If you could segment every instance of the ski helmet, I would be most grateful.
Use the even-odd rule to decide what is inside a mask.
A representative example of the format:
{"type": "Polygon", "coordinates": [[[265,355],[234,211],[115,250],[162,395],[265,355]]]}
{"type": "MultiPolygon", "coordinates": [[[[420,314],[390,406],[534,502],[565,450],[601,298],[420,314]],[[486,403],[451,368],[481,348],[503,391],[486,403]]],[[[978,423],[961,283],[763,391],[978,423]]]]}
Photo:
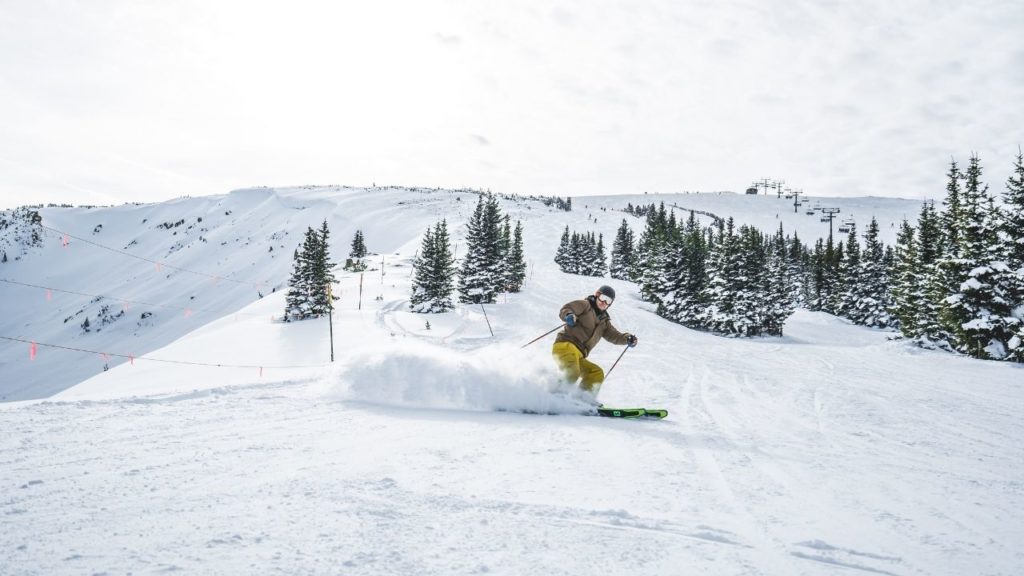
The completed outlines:
{"type": "Polygon", "coordinates": [[[606,296],[612,300],[614,300],[616,296],[615,290],[611,287],[607,285],[603,285],[598,289],[598,293],[606,296]]]}

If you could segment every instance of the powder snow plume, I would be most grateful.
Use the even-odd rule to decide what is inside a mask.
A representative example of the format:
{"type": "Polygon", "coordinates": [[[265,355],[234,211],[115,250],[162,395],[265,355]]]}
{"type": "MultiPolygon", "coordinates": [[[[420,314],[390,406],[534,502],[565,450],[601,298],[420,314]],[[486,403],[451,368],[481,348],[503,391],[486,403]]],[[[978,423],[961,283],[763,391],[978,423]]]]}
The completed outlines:
{"type": "Polygon", "coordinates": [[[578,413],[588,406],[566,392],[566,388],[554,366],[518,349],[501,346],[457,354],[422,343],[402,343],[400,347],[357,353],[333,375],[332,393],[347,401],[415,408],[452,409],[483,411],[503,410],[551,413],[578,413]]]}

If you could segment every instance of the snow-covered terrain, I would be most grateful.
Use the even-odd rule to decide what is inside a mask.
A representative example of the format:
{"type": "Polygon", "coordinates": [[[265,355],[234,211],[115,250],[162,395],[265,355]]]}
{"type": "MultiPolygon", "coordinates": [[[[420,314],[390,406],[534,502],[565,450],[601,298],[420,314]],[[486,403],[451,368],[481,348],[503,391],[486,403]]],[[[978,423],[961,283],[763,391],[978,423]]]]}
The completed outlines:
{"type": "MultiPolygon", "coordinates": [[[[665,407],[671,415],[664,421],[622,421],[577,415],[576,402],[548,392],[558,384],[549,354],[551,336],[522,350],[519,346],[557,325],[560,304],[592,292],[601,280],[560,274],[551,259],[564,226],[612,235],[624,216],[640,230],[643,221],[613,210],[662,200],[775,229],[774,198],[733,195],[632,196],[576,199],[574,212],[558,212],[533,201],[502,201],[504,211],[523,221],[529,274],[523,290],[485,308],[465,306],[442,316],[407,313],[411,260],[425,228],[445,216],[458,243],[476,196],[466,192],[384,189],[254,189],[160,206],[42,210],[45,225],[119,249],[130,243],[148,258],[246,283],[211,282],[71,240],[65,249],[58,237],[20,259],[0,266],[0,278],[143,301],[209,307],[209,315],[172,313],[136,328],[137,311],[96,334],[60,322],[90,298],[1,285],[3,335],[119,353],[140,350],[135,360],[96,375],[97,355],[41,347],[30,361],[28,345],[3,343],[0,385],[10,401],[0,406],[0,574],[144,573],[431,574],[1020,574],[1023,570],[1024,400],[1022,367],[918,349],[828,315],[799,311],[786,323],[784,338],[724,339],[660,320],[629,283],[604,279],[620,293],[611,311],[615,324],[641,338],[610,375],[600,395],[605,405],[665,407]],[[301,232],[328,217],[336,260],[343,260],[353,232],[362,228],[378,269],[360,277],[342,271],[333,330],[336,361],[331,364],[328,320],[281,323],[285,295],[280,290],[301,232]],[[167,245],[198,223],[189,242],[171,254],[167,245]],[[146,226],[186,218],[178,233],[146,226]],[[253,285],[271,285],[260,300],[253,285]]],[[[918,202],[847,199],[858,218],[875,204],[881,225],[916,213],[918,202]]],[[[822,232],[817,216],[791,221],[806,242],[822,232]]],[[[591,357],[607,369],[623,349],[604,343],[591,357]]]]}

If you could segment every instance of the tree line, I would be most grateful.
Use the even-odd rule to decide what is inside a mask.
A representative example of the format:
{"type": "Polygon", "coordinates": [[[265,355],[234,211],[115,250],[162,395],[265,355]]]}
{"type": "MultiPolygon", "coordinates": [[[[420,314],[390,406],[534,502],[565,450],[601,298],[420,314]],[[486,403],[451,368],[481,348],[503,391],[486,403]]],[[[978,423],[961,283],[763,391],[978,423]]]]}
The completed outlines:
{"type": "Polygon", "coordinates": [[[965,172],[952,160],[947,176],[946,194],[940,210],[931,201],[923,204],[915,226],[904,220],[899,230],[892,273],[891,310],[903,335],[924,346],[958,351],[976,358],[1024,362],[1024,158],[1019,152],[999,203],[982,180],[982,167],[979,157],[972,155],[965,172]]]}
{"type": "Polygon", "coordinates": [[[569,227],[566,226],[555,256],[555,261],[563,272],[588,276],[602,277],[608,274],[607,257],[602,235],[595,236],[594,232],[584,233],[570,232],[569,227]]]}
{"type": "Polygon", "coordinates": [[[737,229],[731,218],[702,228],[692,211],[684,224],[662,206],[630,207],[630,213],[646,215],[645,229],[638,241],[624,219],[612,244],[610,276],[638,282],[642,298],[657,304],[658,314],[689,327],[742,336],[781,334],[782,323],[796,306],[827,312],[866,326],[895,329],[918,345],[955,351],[982,359],[1024,361],[1024,158],[1018,152],[1012,174],[1000,199],[982,181],[981,159],[974,155],[963,172],[954,160],[947,174],[946,194],[940,210],[933,202],[925,202],[915,224],[903,221],[894,247],[880,242],[878,222],[872,218],[861,236],[853,224],[845,240],[820,239],[810,249],[795,235],[784,235],[782,228],[770,236],[745,225],[737,229]]]}
{"type": "Polygon", "coordinates": [[[775,235],[767,235],[750,226],[736,227],[733,219],[720,220],[709,226],[701,226],[692,211],[686,221],[677,220],[674,211],[666,211],[664,203],[641,208],[646,217],[645,229],[637,241],[627,221],[623,220],[613,243],[611,277],[639,282],[641,298],[656,304],[659,315],[688,327],[736,336],[781,335],[783,322],[791,313],[797,301],[788,260],[790,238],[783,235],[781,227],[775,235]]]}
{"type": "Polygon", "coordinates": [[[466,239],[466,254],[462,259],[461,266],[456,267],[456,260],[451,250],[446,220],[442,220],[425,232],[419,252],[413,262],[414,272],[410,305],[414,312],[438,313],[453,309],[452,295],[457,291],[459,303],[494,303],[498,294],[506,292],[519,292],[526,278],[522,223],[518,220],[513,230],[510,217],[501,213],[499,204],[492,193],[479,196],[477,205],[469,221],[466,239]]]}

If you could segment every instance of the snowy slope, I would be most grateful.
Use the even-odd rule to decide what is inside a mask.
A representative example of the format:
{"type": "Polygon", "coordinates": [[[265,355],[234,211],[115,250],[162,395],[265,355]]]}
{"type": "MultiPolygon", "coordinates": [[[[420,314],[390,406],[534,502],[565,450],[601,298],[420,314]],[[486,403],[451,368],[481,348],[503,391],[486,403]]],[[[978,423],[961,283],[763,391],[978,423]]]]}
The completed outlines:
{"type": "MultiPolygon", "coordinates": [[[[159,204],[95,208],[48,208],[40,210],[44,226],[70,234],[65,247],[62,235],[47,230],[43,248],[31,249],[21,258],[0,265],[0,279],[14,280],[21,284],[0,283],[0,335],[77,348],[140,356],[216,319],[238,312],[242,307],[284,286],[292,266],[292,255],[306,229],[328,219],[333,233],[332,252],[343,263],[354,230],[362,228],[371,251],[390,252],[414,239],[443,212],[436,205],[441,198],[450,199],[454,218],[460,217],[459,192],[380,188],[371,190],[331,187],[309,187],[286,189],[248,189],[221,196],[182,199],[159,204]],[[90,333],[80,328],[86,318],[90,319],[90,333]]],[[[46,397],[127,360],[43,347],[38,361],[27,363],[29,345],[4,342],[0,349],[0,401],[46,397]]],[[[467,201],[476,197],[462,192],[467,201]]]]}
{"type": "MultiPolygon", "coordinates": [[[[564,225],[611,234],[622,218],[586,209],[625,205],[620,198],[587,199],[571,213],[554,212],[534,202],[503,202],[503,210],[524,221],[529,275],[524,290],[493,305],[426,317],[405,312],[411,259],[423,229],[443,214],[455,223],[467,216],[474,200],[466,194],[396,191],[391,196],[317,189],[270,193],[270,201],[311,206],[322,198],[322,212],[352,223],[336,227],[335,246],[346,244],[355,228],[383,236],[384,276],[364,275],[361,310],[357,276],[341,273],[332,365],[326,319],[287,324],[270,320],[283,306],[283,293],[273,293],[162,345],[146,357],[245,366],[218,368],[137,360],[91,378],[45,402],[0,403],[0,476],[6,488],[0,506],[0,566],[13,575],[184,571],[198,573],[421,574],[497,573],[502,574],[1021,574],[1024,437],[1022,368],[919,350],[887,339],[889,333],[857,327],[825,314],[797,311],[780,339],[722,339],[658,319],[630,283],[607,280],[621,294],[611,310],[616,325],[641,337],[608,379],[600,398],[608,405],[650,404],[671,410],[665,422],[627,422],[579,416],[573,400],[547,393],[558,383],[548,354],[552,336],[523,350],[518,346],[557,325],[556,309],[565,301],[594,291],[596,280],[561,274],[550,260],[564,225]],[[541,416],[508,412],[520,409],[561,413],[541,416]]],[[[591,357],[607,369],[623,349],[604,343],[591,357]]]]}
{"type": "MultiPolygon", "coordinates": [[[[284,285],[290,271],[292,251],[300,244],[304,230],[327,219],[333,232],[332,244],[334,257],[343,263],[354,231],[362,228],[372,252],[391,253],[412,241],[414,251],[421,231],[441,217],[449,218],[456,242],[474,205],[475,195],[465,191],[395,188],[306,187],[242,189],[223,196],[181,199],[159,204],[95,208],[44,208],[39,211],[47,230],[41,247],[21,251],[7,245],[20,235],[11,229],[0,238],[0,244],[12,257],[0,267],[0,278],[19,284],[0,282],[0,336],[139,357],[209,322],[236,312],[242,307],[284,285]],[[81,329],[87,317],[91,331],[81,329]]],[[[784,211],[786,201],[774,197],[716,194],[613,196],[581,198],[572,213],[556,212],[535,201],[523,201],[518,211],[526,224],[546,214],[545,224],[527,231],[532,260],[546,261],[564,226],[605,234],[609,245],[622,218],[632,223],[639,235],[644,220],[621,212],[629,203],[636,205],[665,201],[667,206],[707,212],[774,231],[781,220],[787,233],[796,231],[809,243],[828,231],[818,217],[784,211]]],[[[48,348],[44,360],[27,363],[29,343],[7,343],[0,350],[0,401],[44,398],[129,359],[116,356],[83,356],[78,352],[48,348]]],[[[917,214],[918,202],[897,199],[857,198],[831,200],[847,214],[877,215],[884,240],[894,242],[895,226],[906,214],[917,214]]]]}

